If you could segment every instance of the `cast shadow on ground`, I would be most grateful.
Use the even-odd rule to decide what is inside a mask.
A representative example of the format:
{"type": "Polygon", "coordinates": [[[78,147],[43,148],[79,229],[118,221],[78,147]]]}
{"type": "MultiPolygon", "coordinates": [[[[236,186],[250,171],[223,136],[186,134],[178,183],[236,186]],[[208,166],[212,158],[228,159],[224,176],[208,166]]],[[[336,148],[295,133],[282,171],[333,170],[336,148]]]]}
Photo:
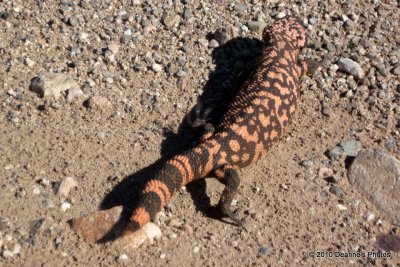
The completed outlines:
{"type": "MultiPolygon", "coordinates": [[[[107,242],[115,239],[129,217],[132,211],[138,204],[138,195],[142,190],[146,181],[150,180],[158,168],[167,160],[172,156],[190,148],[196,145],[202,132],[202,127],[206,122],[210,122],[214,125],[217,125],[233,97],[251,73],[261,53],[261,44],[260,40],[253,38],[234,38],[213,50],[212,56],[215,66],[215,70],[210,74],[207,82],[203,89],[203,93],[199,97],[195,106],[188,112],[186,117],[182,121],[176,134],[170,131],[164,131],[165,140],[161,144],[161,158],[149,166],[126,177],[105,196],[100,206],[100,209],[108,209],[119,205],[123,205],[123,211],[119,221],[110,232],[110,233],[99,242],[107,242]]],[[[186,186],[187,191],[191,194],[196,209],[207,216],[214,217],[212,211],[209,197],[206,194],[206,184],[204,179],[200,179],[186,186]]],[[[211,33],[210,38],[214,37],[211,33]]],[[[191,91],[196,88],[190,88],[191,91]]]]}

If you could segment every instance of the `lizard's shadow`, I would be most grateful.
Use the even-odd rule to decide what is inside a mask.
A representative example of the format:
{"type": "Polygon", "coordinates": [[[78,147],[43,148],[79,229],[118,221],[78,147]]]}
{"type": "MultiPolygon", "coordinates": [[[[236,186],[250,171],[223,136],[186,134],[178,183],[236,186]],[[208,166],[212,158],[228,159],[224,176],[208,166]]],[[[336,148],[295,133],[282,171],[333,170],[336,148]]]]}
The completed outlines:
{"type": "MultiPolygon", "coordinates": [[[[209,39],[214,38],[223,44],[213,50],[212,56],[215,66],[215,70],[209,74],[209,78],[203,89],[202,94],[198,97],[197,104],[190,110],[182,121],[176,133],[166,130],[164,132],[165,139],[161,145],[161,158],[149,166],[134,173],[126,177],[109,192],[105,196],[100,206],[100,209],[108,209],[119,205],[123,205],[123,210],[120,220],[111,231],[109,235],[104,237],[100,242],[106,241],[110,241],[116,238],[116,234],[124,224],[132,211],[138,204],[138,195],[142,190],[146,181],[152,177],[156,170],[160,168],[161,164],[174,155],[196,145],[202,133],[202,126],[207,122],[217,125],[228,106],[228,105],[238,90],[249,76],[258,58],[261,54],[261,41],[255,38],[236,38],[226,41],[228,35],[226,31],[218,30],[213,34],[208,35],[209,39]]],[[[207,215],[213,217],[213,213],[209,213],[211,204],[209,198],[206,193],[206,186],[205,179],[200,179],[186,186],[186,188],[192,198],[195,206],[198,210],[207,215]]]]}

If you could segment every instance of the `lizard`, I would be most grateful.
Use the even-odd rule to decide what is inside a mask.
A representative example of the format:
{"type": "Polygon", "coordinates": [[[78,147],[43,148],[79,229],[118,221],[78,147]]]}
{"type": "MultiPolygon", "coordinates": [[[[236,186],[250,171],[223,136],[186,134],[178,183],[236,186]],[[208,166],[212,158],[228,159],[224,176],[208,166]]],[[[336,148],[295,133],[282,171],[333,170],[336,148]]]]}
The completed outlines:
{"type": "Polygon", "coordinates": [[[299,61],[299,55],[307,42],[306,31],[300,19],[293,15],[277,20],[263,30],[262,37],[263,46],[262,53],[254,70],[250,76],[234,97],[218,125],[204,124],[204,131],[198,145],[170,158],[163,165],[145,185],[140,195],[139,204],[133,211],[126,226],[122,232],[122,236],[127,236],[136,231],[149,222],[154,220],[157,213],[168,204],[173,195],[183,186],[197,179],[214,176],[225,185],[219,201],[216,207],[222,216],[226,216],[238,225],[242,225],[242,221],[237,218],[230,208],[231,203],[238,192],[240,181],[238,170],[247,166],[259,160],[283,134],[288,127],[298,106],[299,95],[300,77],[308,73],[310,65],[308,61],[299,61]]]}

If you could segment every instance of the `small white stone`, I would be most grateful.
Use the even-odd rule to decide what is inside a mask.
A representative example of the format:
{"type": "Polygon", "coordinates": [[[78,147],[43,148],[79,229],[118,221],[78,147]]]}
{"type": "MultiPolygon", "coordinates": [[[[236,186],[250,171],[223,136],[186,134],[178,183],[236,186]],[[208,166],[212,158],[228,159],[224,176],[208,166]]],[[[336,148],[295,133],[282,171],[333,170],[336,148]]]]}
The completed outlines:
{"type": "Polygon", "coordinates": [[[129,259],[129,257],[125,254],[121,254],[118,259],[120,261],[125,261],[129,259]]]}
{"type": "Polygon", "coordinates": [[[14,247],[12,253],[15,255],[20,254],[21,250],[21,245],[17,243],[14,245],[14,247]]]}
{"type": "Polygon", "coordinates": [[[94,87],[96,84],[93,80],[89,78],[89,79],[86,80],[87,84],[91,87],[94,87]]]}
{"type": "Polygon", "coordinates": [[[129,36],[133,35],[132,34],[132,33],[131,29],[127,29],[124,31],[124,35],[129,36]]]}
{"type": "Polygon", "coordinates": [[[3,257],[6,258],[10,258],[14,256],[13,252],[12,252],[8,250],[4,250],[3,253],[3,257]]]}
{"type": "Polygon", "coordinates": [[[4,237],[4,239],[7,241],[5,242],[9,242],[13,239],[11,235],[10,234],[6,234],[4,237]]]}
{"type": "Polygon", "coordinates": [[[172,239],[173,239],[177,238],[177,234],[175,233],[173,233],[168,236],[172,239]]]}
{"type": "Polygon", "coordinates": [[[82,90],[79,88],[75,88],[77,87],[73,88],[72,88],[68,90],[67,100],[70,102],[74,100],[75,99],[83,98],[86,97],[82,90]]]}
{"type": "Polygon", "coordinates": [[[156,63],[152,65],[152,67],[153,71],[157,72],[161,72],[163,68],[162,67],[160,64],[156,64],[156,63]]]}
{"type": "Polygon", "coordinates": [[[282,189],[287,190],[288,190],[288,186],[286,184],[282,184],[280,185],[282,189]]]}
{"type": "Polygon", "coordinates": [[[375,220],[376,217],[375,214],[368,212],[366,212],[363,216],[363,217],[367,222],[371,222],[375,220]]]}
{"type": "Polygon", "coordinates": [[[50,181],[48,179],[44,178],[43,179],[42,177],[41,182],[44,186],[49,186],[50,185],[50,181]]]}
{"type": "Polygon", "coordinates": [[[4,169],[7,170],[11,170],[15,167],[11,164],[9,164],[5,166],[4,169]]]}
{"type": "Polygon", "coordinates": [[[206,39],[200,38],[199,40],[198,38],[198,43],[205,47],[208,47],[209,43],[210,42],[206,39]]]}
{"type": "Polygon", "coordinates": [[[33,193],[39,195],[40,193],[41,192],[39,187],[35,186],[33,189],[33,193]]]}
{"type": "Polygon", "coordinates": [[[78,39],[82,41],[86,40],[88,38],[89,34],[84,32],[82,32],[78,34],[78,39]]]}
{"type": "Polygon", "coordinates": [[[34,60],[33,62],[28,56],[26,59],[25,57],[25,64],[29,67],[33,67],[35,64],[34,60]]]}
{"type": "Polygon", "coordinates": [[[194,254],[195,253],[198,253],[200,250],[199,246],[195,246],[193,249],[194,254]]]}
{"type": "Polygon", "coordinates": [[[17,95],[16,91],[15,91],[12,89],[11,89],[7,91],[7,93],[9,96],[16,97],[17,95]]]}
{"type": "Polygon", "coordinates": [[[285,17],[286,17],[286,13],[284,12],[279,12],[276,16],[277,19],[281,19],[285,17]]]}
{"type": "Polygon", "coordinates": [[[77,187],[78,184],[77,183],[73,177],[65,177],[61,182],[57,191],[57,194],[58,196],[67,197],[70,192],[72,188],[77,187]]]}
{"type": "Polygon", "coordinates": [[[335,206],[337,207],[335,208],[337,208],[342,211],[347,210],[347,207],[343,206],[345,205],[339,204],[335,206]]]}
{"type": "Polygon", "coordinates": [[[166,256],[165,252],[164,254],[163,252],[160,256],[161,259],[164,259],[166,256]]]}
{"type": "Polygon", "coordinates": [[[162,235],[161,231],[159,227],[153,223],[148,223],[143,226],[143,229],[147,238],[151,241],[156,238],[158,238],[162,236],[162,235]]]}
{"type": "Polygon", "coordinates": [[[249,30],[249,28],[245,25],[244,24],[241,28],[242,31],[244,32],[248,32],[249,30]]]}
{"type": "Polygon", "coordinates": [[[71,208],[71,204],[67,202],[64,202],[60,205],[62,206],[60,207],[63,212],[65,212],[69,209],[71,208]]]}

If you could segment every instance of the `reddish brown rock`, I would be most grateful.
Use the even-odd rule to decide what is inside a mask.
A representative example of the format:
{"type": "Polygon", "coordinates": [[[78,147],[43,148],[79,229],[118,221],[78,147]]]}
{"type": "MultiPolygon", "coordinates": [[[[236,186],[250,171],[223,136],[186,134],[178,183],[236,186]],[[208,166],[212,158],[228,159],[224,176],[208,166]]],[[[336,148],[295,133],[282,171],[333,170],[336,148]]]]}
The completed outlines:
{"type": "Polygon", "coordinates": [[[96,242],[103,238],[113,227],[119,219],[122,211],[123,210],[122,206],[117,206],[107,210],[103,210],[94,212],[82,217],[77,218],[72,220],[72,227],[78,234],[82,238],[87,242],[91,243],[96,242]]]}

